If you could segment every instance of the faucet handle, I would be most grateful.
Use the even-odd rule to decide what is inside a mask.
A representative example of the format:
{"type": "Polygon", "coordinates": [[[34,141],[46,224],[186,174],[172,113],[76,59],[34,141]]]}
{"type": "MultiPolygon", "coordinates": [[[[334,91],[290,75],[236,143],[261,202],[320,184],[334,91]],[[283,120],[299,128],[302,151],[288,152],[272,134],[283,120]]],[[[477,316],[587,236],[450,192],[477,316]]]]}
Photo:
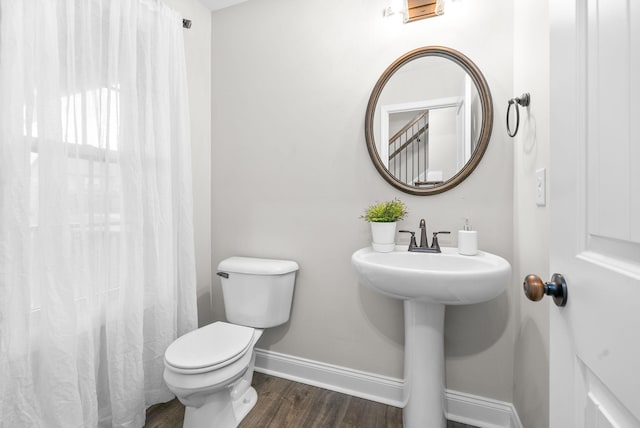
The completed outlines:
{"type": "Polygon", "coordinates": [[[432,243],[430,248],[435,248],[439,250],[440,248],[437,236],[439,234],[449,234],[452,232],[448,231],[440,231],[436,232],[433,232],[432,243]]]}
{"type": "Polygon", "coordinates": [[[410,233],[411,235],[409,247],[409,251],[410,251],[417,246],[416,240],[415,237],[415,232],[407,230],[400,230],[397,232],[404,233],[410,233]]]}

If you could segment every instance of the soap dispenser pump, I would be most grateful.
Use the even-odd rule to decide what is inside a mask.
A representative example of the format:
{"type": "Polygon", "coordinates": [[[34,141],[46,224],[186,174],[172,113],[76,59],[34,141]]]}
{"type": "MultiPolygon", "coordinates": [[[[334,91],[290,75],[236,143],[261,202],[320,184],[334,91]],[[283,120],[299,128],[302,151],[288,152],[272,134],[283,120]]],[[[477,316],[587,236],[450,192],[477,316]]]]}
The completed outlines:
{"type": "Polygon", "coordinates": [[[465,221],[465,225],[463,226],[463,230],[458,230],[458,250],[459,254],[464,255],[472,256],[477,254],[478,250],[478,240],[477,231],[472,230],[468,220],[466,217],[465,221]]]}

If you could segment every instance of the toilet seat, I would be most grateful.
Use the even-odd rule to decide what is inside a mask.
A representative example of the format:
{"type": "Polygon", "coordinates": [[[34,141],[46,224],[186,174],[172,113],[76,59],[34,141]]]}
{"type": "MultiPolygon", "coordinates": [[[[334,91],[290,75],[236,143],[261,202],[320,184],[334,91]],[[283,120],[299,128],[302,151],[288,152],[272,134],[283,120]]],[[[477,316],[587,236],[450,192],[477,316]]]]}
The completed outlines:
{"type": "Polygon", "coordinates": [[[255,330],[253,328],[222,322],[215,322],[181,336],[168,347],[165,353],[165,363],[171,370],[179,373],[192,374],[202,373],[220,369],[233,363],[242,357],[251,349],[255,330]]]}

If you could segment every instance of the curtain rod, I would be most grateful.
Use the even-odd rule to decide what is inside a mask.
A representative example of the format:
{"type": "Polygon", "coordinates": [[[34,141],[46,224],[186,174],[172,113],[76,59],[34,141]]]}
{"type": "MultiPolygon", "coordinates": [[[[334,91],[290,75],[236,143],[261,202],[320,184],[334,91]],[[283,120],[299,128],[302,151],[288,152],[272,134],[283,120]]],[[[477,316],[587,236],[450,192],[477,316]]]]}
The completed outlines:
{"type": "Polygon", "coordinates": [[[183,19],[182,22],[183,28],[188,29],[190,29],[192,24],[192,21],[188,19],[183,19]]]}

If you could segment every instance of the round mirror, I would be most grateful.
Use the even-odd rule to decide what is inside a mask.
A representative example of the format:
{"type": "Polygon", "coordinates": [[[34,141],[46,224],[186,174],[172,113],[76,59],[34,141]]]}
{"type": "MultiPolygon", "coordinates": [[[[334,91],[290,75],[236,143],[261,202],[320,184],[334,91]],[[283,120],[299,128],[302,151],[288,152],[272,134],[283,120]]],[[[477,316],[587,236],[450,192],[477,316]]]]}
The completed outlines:
{"type": "Polygon", "coordinates": [[[476,65],[460,52],[444,47],[424,47],[412,51],[399,58],[386,69],[374,87],[367,108],[365,122],[365,133],[367,148],[376,168],[389,183],[402,191],[417,195],[437,194],[453,188],[469,176],[481,159],[490,139],[493,119],[492,100],[486,80],[476,65]]]}

